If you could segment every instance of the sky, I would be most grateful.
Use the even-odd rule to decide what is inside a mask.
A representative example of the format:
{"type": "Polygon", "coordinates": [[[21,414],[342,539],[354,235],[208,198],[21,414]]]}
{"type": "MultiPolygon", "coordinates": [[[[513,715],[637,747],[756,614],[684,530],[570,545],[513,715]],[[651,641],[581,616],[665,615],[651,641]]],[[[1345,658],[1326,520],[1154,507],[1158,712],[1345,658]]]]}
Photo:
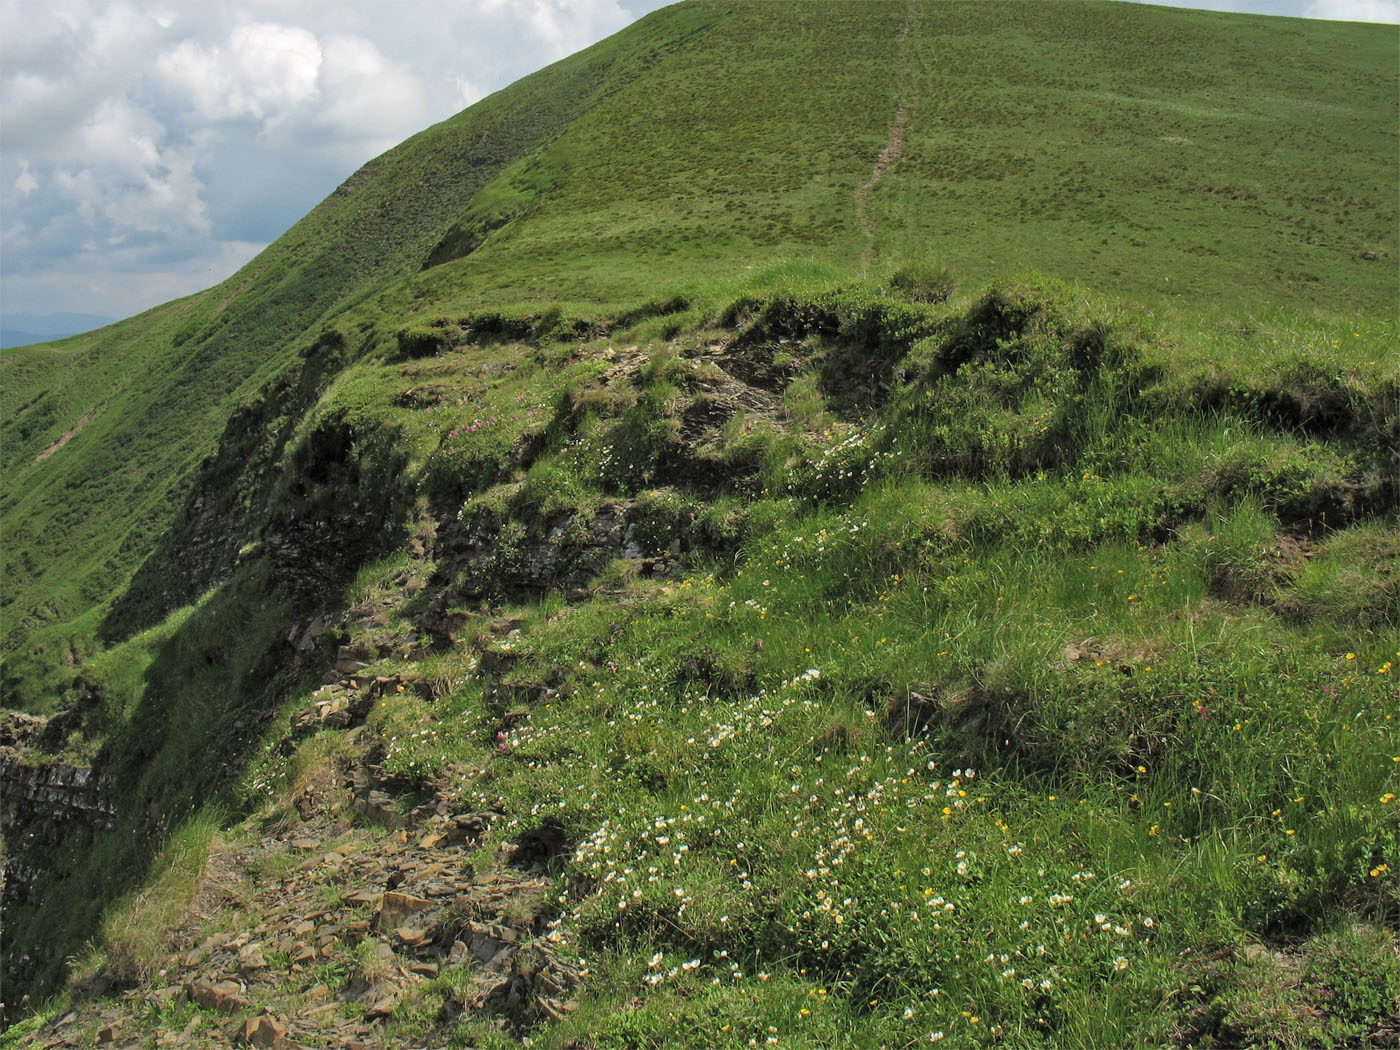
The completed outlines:
{"type": "MultiPolygon", "coordinates": [[[[67,311],[122,317],[210,286],[236,271],[363,164],[399,142],[523,76],[617,31],[667,0],[222,0],[0,0],[0,311],[39,314],[67,311]]],[[[1400,0],[1191,0],[1177,6],[1400,24],[1400,0]]]]}

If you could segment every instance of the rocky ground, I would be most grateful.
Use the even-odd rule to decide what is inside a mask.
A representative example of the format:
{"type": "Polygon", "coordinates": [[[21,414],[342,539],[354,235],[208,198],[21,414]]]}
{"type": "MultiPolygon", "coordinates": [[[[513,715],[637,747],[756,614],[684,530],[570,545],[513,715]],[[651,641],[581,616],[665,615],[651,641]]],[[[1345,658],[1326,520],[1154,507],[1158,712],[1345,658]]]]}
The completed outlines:
{"type": "Polygon", "coordinates": [[[419,796],[401,796],[375,760],[381,742],[363,720],[375,702],[421,686],[410,672],[381,673],[380,663],[363,660],[375,647],[343,648],[332,680],[291,718],[292,736],[303,740],[324,729],[345,729],[333,757],[312,770],[286,808],[233,829],[215,842],[196,900],[168,937],[168,957],[146,979],[122,988],[104,968],[80,977],[71,1009],[25,1037],[19,1045],[41,1047],[359,1047],[422,1045],[424,1031],[448,1036],[467,1013],[489,1009],[493,1024],[523,1032],[540,1021],[559,1018],[576,1008],[569,996],[581,973],[556,953],[550,918],[557,885],[548,868],[562,844],[540,833],[499,842],[490,833],[501,813],[465,810],[446,784],[419,796]],[[406,1045],[399,1022],[410,1014],[416,1038],[406,1045]]]}

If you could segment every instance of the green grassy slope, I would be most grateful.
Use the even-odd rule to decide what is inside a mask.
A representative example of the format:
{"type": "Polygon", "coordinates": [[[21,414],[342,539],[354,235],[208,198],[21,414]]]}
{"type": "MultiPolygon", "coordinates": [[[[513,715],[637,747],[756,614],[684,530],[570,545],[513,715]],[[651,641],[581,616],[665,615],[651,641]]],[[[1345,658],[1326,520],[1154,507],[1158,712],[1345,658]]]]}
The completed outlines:
{"type": "MultiPolygon", "coordinates": [[[[296,820],[289,799],[310,763],[361,746],[329,733],[298,745],[285,720],[342,641],[431,686],[374,708],[368,730],[403,805],[434,790],[503,818],[488,846],[554,827],[570,848],[557,858],[559,944],[594,962],[575,1020],[534,1030],[550,1045],[879,1045],[944,1035],[955,1045],[1136,1045],[1383,1040],[1400,981],[1396,952],[1395,695],[1400,368],[1396,362],[1396,72],[1388,30],[1105,4],[697,3],[676,6],[416,137],[368,167],[226,285],[88,337],[5,355],[6,690],[24,705],[51,706],[76,674],[83,703],[62,751],[114,777],[121,817],[97,848],[77,832],[8,937],[39,958],[6,972],[51,991],[114,888],[135,880],[156,844],[212,798],[269,822],[296,820]],[[170,612],[166,579],[188,567],[213,593],[193,609],[170,612]],[[349,602],[355,608],[298,656],[281,639],[349,602]],[[623,520],[630,556],[597,540],[597,521],[623,520]]],[[[386,1044],[496,1043],[542,1020],[510,1006],[451,1022],[472,974],[460,968],[418,990],[388,1025],[386,1044]]],[[[281,973],[259,993],[274,1010],[300,1010],[307,981],[281,973]]],[[[347,980],[355,959],[334,957],[323,973],[347,980]]],[[[150,1033],[177,1017],[153,1005],[150,1033]]]]}
{"type": "MultiPolygon", "coordinates": [[[[780,1045],[873,1047],[943,1038],[962,1046],[1385,1045],[1400,989],[1395,670],[1400,613],[1394,452],[1400,444],[1400,374],[1290,341],[1266,369],[1226,376],[1180,369],[1153,324],[1070,287],[1040,280],[929,304],[907,271],[889,296],[866,284],[818,290],[820,269],[785,267],[787,286],[737,298],[710,320],[591,318],[608,333],[580,338],[565,316],[551,335],[462,332],[424,358],[374,357],[349,366],[304,425],[311,442],[347,423],[365,438],[346,454],[363,479],[392,464],[417,499],[412,534],[335,597],[348,605],[311,654],[293,664],[266,596],[277,559],[255,554],[210,601],[90,663],[83,729],[106,741],[108,771],[178,828],[213,794],[251,818],[226,832],[227,849],[259,851],[270,834],[340,834],[353,804],[336,786],[366,751],[400,805],[496,814],[487,838],[452,863],[464,880],[527,840],[555,842],[549,903],[512,921],[588,972],[567,1021],[506,999],[466,1011],[478,970],[442,961],[436,979],[409,987],[374,1037],[383,1045],[536,1045],[741,1047],[776,1035],[780,1045]],[[363,680],[409,683],[369,704],[367,731],[292,734],[288,716],[323,695],[279,669],[318,670],[341,644],[373,661],[363,680]],[[599,520],[622,521],[630,549],[591,555],[599,520]],[[202,753],[252,760],[233,792],[202,753]]],[[[163,972],[189,970],[163,921],[129,904],[105,910],[109,940],[83,961],[134,984],[133,1034],[203,1025],[200,1045],[217,1045],[223,1019],[162,998],[163,972]]],[[[101,899],[86,890],[161,836],[139,805],[97,851],[74,848],[43,906],[7,921],[15,945],[95,917],[101,899]]],[[[278,964],[248,981],[257,1008],[285,1017],[359,1020],[365,1002],[322,1012],[323,984],[354,993],[385,931],[332,943],[313,969],[278,964]]],[[[362,496],[348,472],[302,471],[308,504],[362,496]]],[[[194,938],[235,935],[267,917],[231,911],[200,918],[194,938]]],[[[331,871],[318,922],[364,922],[331,871]]],[[[400,833],[360,820],[357,833],[401,852],[400,833]]]]}
{"type": "Polygon", "coordinates": [[[363,169],[266,252],[219,288],[53,350],[20,351],[5,356],[6,646],[13,653],[35,631],[34,673],[89,649],[71,624],[108,599],[168,526],[189,472],[208,451],[231,402],[250,398],[342,308],[374,299],[367,320],[521,299],[628,302],[645,290],[731,277],[744,265],[794,255],[869,266],[932,255],[972,282],[1031,268],[1062,275],[1160,307],[1254,315],[1282,305],[1337,315],[1394,313],[1396,214],[1390,167],[1398,120],[1388,37],[1378,28],[1203,14],[1125,5],[752,5],[713,3],[672,8],[418,136],[363,169]],[[869,177],[901,103],[907,108],[904,153],[870,192],[873,251],[857,222],[853,194],[869,177]],[[35,458],[86,417],[82,431],[49,459],[35,458]],[[414,279],[405,275],[468,251],[414,279]]]}
{"type": "Polygon", "coordinates": [[[568,173],[524,222],[513,223],[465,262],[418,285],[433,299],[456,294],[468,303],[520,295],[550,299],[627,298],[638,284],[728,275],[731,255],[804,255],[844,264],[862,255],[851,195],[869,177],[902,101],[908,109],[905,153],[872,193],[870,209],[885,260],[934,255],[974,281],[1034,268],[1120,291],[1139,301],[1250,312],[1283,302],[1341,312],[1393,312],[1396,218],[1391,164],[1397,143],[1393,42],[1384,29],[1107,4],[915,4],[908,42],[900,44],[904,3],[860,5],[723,5],[725,20],[671,63],[570,128],[541,163],[568,173]]]}
{"type": "Polygon", "coordinates": [[[153,549],[181,506],[195,467],[209,452],[236,404],[253,399],[265,384],[288,370],[338,309],[419,268],[460,210],[503,170],[557,135],[569,121],[651,67],[662,43],[673,48],[708,21],[682,12],[662,25],[642,25],[503,91],[372,162],[240,272],[213,289],[98,332],[49,347],[8,351],[3,358],[4,551],[5,601],[1,625],[7,657],[7,686],[22,706],[51,704],[62,680],[92,648],[101,610],[153,549]],[[82,428],[58,452],[42,454],[79,424],[82,428]]]}

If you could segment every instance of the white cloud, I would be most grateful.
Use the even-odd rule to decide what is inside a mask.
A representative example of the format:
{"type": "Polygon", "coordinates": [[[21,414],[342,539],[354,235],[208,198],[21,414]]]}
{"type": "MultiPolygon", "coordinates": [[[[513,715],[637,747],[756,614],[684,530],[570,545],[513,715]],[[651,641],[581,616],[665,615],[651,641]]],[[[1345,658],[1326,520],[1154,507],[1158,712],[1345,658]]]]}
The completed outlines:
{"type": "Polygon", "coordinates": [[[287,110],[315,100],[319,96],[318,78],[323,53],[315,35],[303,29],[268,23],[257,23],[234,28],[226,44],[207,46],[195,40],[183,40],[157,57],[156,68],[174,94],[185,97],[199,117],[210,122],[249,118],[258,121],[275,119],[287,110]]]}
{"type": "Polygon", "coordinates": [[[314,100],[319,94],[317,81],[322,60],[322,51],[315,35],[301,28],[266,23],[259,23],[234,29],[230,42],[244,90],[254,99],[256,105],[280,109],[314,100]]]}
{"type": "MultiPolygon", "coordinates": [[[[615,0],[515,0],[508,6],[530,29],[526,36],[544,47],[546,60],[552,61],[564,57],[606,34],[627,24],[633,17],[615,0]]],[[[504,0],[485,0],[486,10],[499,10],[504,4],[504,0]]]]}
{"type": "Polygon", "coordinates": [[[478,101],[485,96],[487,92],[465,77],[457,76],[452,76],[448,78],[454,87],[460,108],[466,108],[478,101]]]}
{"type": "Polygon", "coordinates": [[[1362,21],[1382,23],[1400,23],[1400,0],[1128,0],[1137,3],[1219,11],[1343,21],[1362,21]]]}
{"type": "Polygon", "coordinates": [[[14,187],[21,197],[27,197],[38,188],[38,182],[31,172],[27,161],[20,161],[20,171],[14,182],[14,187]]]}
{"type": "Polygon", "coordinates": [[[0,0],[0,116],[4,126],[0,210],[5,226],[0,251],[8,302],[25,302],[30,309],[129,313],[221,280],[260,246],[296,221],[360,165],[409,136],[539,67],[616,31],[665,0],[231,0],[218,4],[157,0],[0,0]]]}
{"type": "Polygon", "coordinates": [[[100,167],[129,180],[159,164],[159,152],[155,145],[155,138],[164,136],[164,129],[147,113],[137,108],[125,99],[109,99],[102,102],[79,132],[80,157],[92,167],[100,167]]]}
{"type": "Polygon", "coordinates": [[[87,8],[80,16],[70,8],[67,21],[71,30],[88,33],[90,42],[84,58],[101,68],[108,66],[114,61],[123,62],[133,55],[147,51],[161,35],[160,25],[152,16],[136,7],[124,2],[87,8]]]}
{"type": "Polygon", "coordinates": [[[75,126],[95,101],[79,84],[20,70],[0,81],[0,112],[4,117],[4,145],[7,152],[32,148],[50,147],[56,136],[75,126]]]}
{"type": "Polygon", "coordinates": [[[1310,0],[1303,12],[1306,17],[1343,21],[1400,24],[1400,0],[1310,0]]]}
{"type": "Polygon", "coordinates": [[[335,132],[335,137],[372,143],[367,152],[373,156],[393,146],[408,134],[424,126],[432,112],[425,85],[406,68],[390,61],[369,41],[360,37],[343,35],[329,38],[326,43],[322,83],[329,102],[318,114],[317,123],[335,132]]]}
{"type": "Polygon", "coordinates": [[[193,157],[188,151],[168,144],[166,130],[151,114],[122,98],[103,101],[78,134],[79,150],[56,170],[56,181],[64,197],[107,243],[122,243],[132,233],[148,233],[168,237],[207,233],[211,224],[201,197],[203,186],[195,174],[193,157]]]}

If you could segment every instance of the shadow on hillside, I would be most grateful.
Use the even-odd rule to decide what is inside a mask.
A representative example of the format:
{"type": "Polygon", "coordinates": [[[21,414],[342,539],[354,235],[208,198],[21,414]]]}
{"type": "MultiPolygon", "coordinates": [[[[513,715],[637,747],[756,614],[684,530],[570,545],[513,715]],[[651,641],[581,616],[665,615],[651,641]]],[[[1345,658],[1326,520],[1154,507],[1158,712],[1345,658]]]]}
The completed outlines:
{"type": "Polygon", "coordinates": [[[26,891],[5,895],[5,986],[28,988],[31,1002],[59,990],[67,961],[98,935],[104,908],[141,880],[171,831],[225,795],[262,739],[268,722],[293,684],[285,669],[284,642],[290,605],[267,592],[268,566],[261,563],[240,569],[229,582],[211,594],[156,651],[143,676],[141,698],[130,718],[105,744],[93,767],[110,781],[116,819],[106,831],[72,824],[31,858],[24,854],[23,839],[17,840],[10,862],[39,869],[26,891]]]}

